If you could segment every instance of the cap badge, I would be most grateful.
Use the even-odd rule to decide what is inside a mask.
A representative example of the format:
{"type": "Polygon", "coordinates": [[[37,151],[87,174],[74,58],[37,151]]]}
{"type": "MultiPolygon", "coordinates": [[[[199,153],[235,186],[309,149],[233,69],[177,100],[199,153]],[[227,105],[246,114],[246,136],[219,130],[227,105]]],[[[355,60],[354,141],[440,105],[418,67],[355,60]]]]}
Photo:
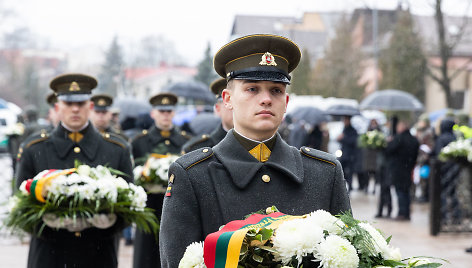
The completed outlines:
{"type": "Polygon", "coordinates": [[[97,105],[102,106],[106,106],[106,102],[105,99],[99,99],[97,103],[97,105]]]}
{"type": "Polygon", "coordinates": [[[277,65],[275,61],[274,57],[270,52],[266,52],[262,57],[262,59],[259,65],[266,65],[273,66],[277,66],[277,65]]]}
{"type": "Polygon", "coordinates": [[[77,82],[73,81],[75,82],[72,82],[69,88],[69,91],[73,92],[78,91],[80,91],[80,88],[77,82]]]}
{"type": "Polygon", "coordinates": [[[169,98],[168,97],[164,97],[162,100],[162,104],[166,105],[170,103],[169,98]]]}

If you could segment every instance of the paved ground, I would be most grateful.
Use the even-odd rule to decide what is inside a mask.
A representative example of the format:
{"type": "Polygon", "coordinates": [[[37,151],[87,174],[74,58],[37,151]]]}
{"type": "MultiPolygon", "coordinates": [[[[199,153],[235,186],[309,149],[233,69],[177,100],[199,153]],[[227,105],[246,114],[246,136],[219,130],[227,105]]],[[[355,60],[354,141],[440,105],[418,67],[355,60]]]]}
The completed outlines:
{"type": "MultiPolygon", "coordinates": [[[[382,230],[387,235],[393,235],[391,243],[400,248],[404,257],[413,256],[434,256],[450,260],[450,263],[442,267],[458,268],[471,267],[472,259],[472,254],[468,254],[463,251],[467,247],[472,246],[472,234],[441,234],[438,236],[430,236],[428,226],[428,210],[429,208],[427,204],[413,204],[412,209],[412,218],[410,222],[397,222],[387,219],[374,219],[374,215],[376,211],[376,197],[373,195],[367,195],[363,193],[354,191],[351,195],[351,199],[354,215],[358,219],[363,220],[367,220],[382,230]]],[[[28,238],[21,240],[16,237],[12,237],[0,229],[0,267],[19,268],[26,267],[26,262],[28,250],[28,238]]],[[[9,183],[11,176],[11,171],[8,158],[0,156],[0,215],[6,211],[3,202],[9,194],[9,183]]],[[[132,263],[132,247],[126,246],[122,243],[120,247],[119,268],[130,268],[132,263]]]]}

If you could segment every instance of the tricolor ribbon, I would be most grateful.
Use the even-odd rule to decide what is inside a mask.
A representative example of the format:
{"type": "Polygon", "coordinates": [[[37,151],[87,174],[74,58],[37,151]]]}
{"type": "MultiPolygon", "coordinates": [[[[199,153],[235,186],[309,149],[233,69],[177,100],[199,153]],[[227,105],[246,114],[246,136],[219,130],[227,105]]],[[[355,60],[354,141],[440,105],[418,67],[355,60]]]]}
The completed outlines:
{"type": "Polygon", "coordinates": [[[45,204],[45,200],[43,194],[43,190],[49,185],[52,180],[62,175],[67,175],[72,173],[76,171],[76,167],[71,169],[59,170],[53,169],[49,170],[43,174],[39,177],[38,176],[32,179],[28,179],[26,184],[25,187],[26,191],[27,191],[31,194],[39,201],[45,204]]]}
{"type": "Polygon", "coordinates": [[[276,229],[281,223],[285,221],[304,217],[302,216],[291,216],[278,212],[267,215],[255,214],[250,216],[245,220],[240,220],[232,221],[225,225],[222,229],[217,232],[209,234],[206,238],[204,244],[204,260],[207,268],[237,268],[242,244],[247,232],[251,229],[256,229],[265,228],[276,229]]]}

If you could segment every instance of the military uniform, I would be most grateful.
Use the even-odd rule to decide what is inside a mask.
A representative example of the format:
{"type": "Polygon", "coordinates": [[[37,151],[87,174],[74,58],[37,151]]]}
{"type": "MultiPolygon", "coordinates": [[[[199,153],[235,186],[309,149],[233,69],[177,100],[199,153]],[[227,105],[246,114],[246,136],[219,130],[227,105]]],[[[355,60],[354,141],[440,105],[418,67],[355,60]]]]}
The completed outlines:
{"type": "MultiPolygon", "coordinates": [[[[137,165],[142,165],[146,160],[148,155],[151,153],[168,154],[180,154],[183,145],[189,138],[184,131],[180,131],[176,126],[167,131],[160,129],[154,125],[149,130],[145,130],[132,141],[132,146],[133,156],[137,165]]],[[[133,267],[137,268],[156,267],[160,264],[158,243],[152,234],[146,234],[136,229],[134,254],[133,259],[133,267]]],[[[150,103],[156,108],[172,109],[177,101],[177,97],[167,93],[163,93],[151,98],[150,103]],[[166,96],[168,97],[167,101],[163,98],[166,96]]],[[[155,210],[155,214],[159,220],[161,217],[164,193],[158,193],[152,194],[148,194],[147,206],[155,210]]]]}
{"type": "Polygon", "coordinates": [[[232,221],[241,219],[248,214],[274,205],[285,214],[300,215],[320,209],[336,214],[351,209],[341,166],[334,156],[320,151],[304,147],[299,150],[286,144],[277,133],[275,137],[275,144],[267,161],[261,162],[254,158],[235,137],[231,129],[225,138],[213,148],[204,148],[188,153],[177,160],[169,170],[169,185],[171,189],[164,201],[160,232],[160,245],[162,260],[162,267],[177,267],[187,246],[194,241],[203,241],[207,235],[218,230],[220,226],[232,221]]]}
{"type": "Polygon", "coordinates": [[[206,134],[196,137],[195,137],[190,140],[185,144],[184,145],[182,151],[185,153],[187,153],[203,147],[212,147],[219,143],[226,135],[228,133],[222,128],[224,127],[220,124],[210,135],[206,134]]]}
{"type": "MultiPolygon", "coordinates": [[[[233,220],[240,220],[246,215],[274,205],[285,214],[300,215],[323,209],[333,214],[351,210],[341,165],[332,155],[306,147],[299,149],[288,145],[275,130],[272,138],[263,141],[251,140],[236,131],[237,127],[245,127],[235,124],[235,129],[230,130],[222,141],[212,148],[203,148],[186,154],[173,163],[169,170],[169,184],[164,203],[160,231],[161,267],[170,268],[178,267],[179,262],[189,244],[196,241],[203,241],[208,234],[218,231],[221,226],[233,220]]],[[[259,34],[239,38],[222,47],[214,56],[214,67],[218,74],[228,80],[239,79],[253,83],[258,80],[287,84],[291,81],[289,74],[297,65],[301,56],[300,50],[292,41],[280,36],[259,34]]],[[[274,112],[280,113],[283,106],[279,106],[274,112]]],[[[270,90],[261,85],[259,90],[270,90]]],[[[233,88],[232,90],[244,90],[241,88],[233,88]]],[[[235,114],[242,110],[233,110],[235,114]]]]}
{"type": "MultiPolygon", "coordinates": [[[[94,104],[94,110],[97,112],[108,112],[110,109],[113,103],[113,97],[109,95],[105,94],[97,94],[93,96],[92,95],[91,100],[94,104]]],[[[113,134],[118,136],[122,138],[127,141],[130,139],[120,130],[115,128],[110,125],[104,129],[99,129],[99,130],[102,134],[107,133],[113,134]]]]}
{"type": "MultiPolygon", "coordinates": [[[[81,132],[70,132],[61,123],[49,134],[44,132],[29,138],[22,144],[19,155],[19,166],[16,177],[17,187],[25,180],[32,178],[40,172],[46,169],[64,169],[74,167],[74,161],[78,160],[82,163],[92,166],[103,165],[119,170],[130,176],[123,178],[130,181],[132,174],[132,167],[129,148],[121,138],[109,135],[100,135],[96,129],[89,123],[81,132]]],[[[40,237],[33,236],[31,240],[27,267],[117,267],[117,251],[114,244],[117,232],[123,227],[123,221],[119,220],[115,225],[107,229],[89,228],[77,233],[69,232],[62,229],[56,230],[45,227],[40,237]]],[[[89,89],[94,86],[82,81],[91,78],[80,75],[68,75],[66,80],[73,79],[69,83],[80,83],[80,87],[89,89]]],[[[73,96],[76,100],[82,97],[73,96]]]]}

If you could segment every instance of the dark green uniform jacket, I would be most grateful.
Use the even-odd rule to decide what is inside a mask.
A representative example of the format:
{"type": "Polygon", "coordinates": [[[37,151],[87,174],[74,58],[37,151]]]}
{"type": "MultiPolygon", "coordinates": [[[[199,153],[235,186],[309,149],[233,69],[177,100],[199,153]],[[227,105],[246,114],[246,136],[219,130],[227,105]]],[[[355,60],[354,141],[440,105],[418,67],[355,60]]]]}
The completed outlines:
{"type": "Polygon", "coordinates": [[[200,148],[207,147],[212,147],[219,143],[226,135],[228,133],[222,128],[224,127],[220,124],[210,135],[205,134],[201,136],[195,137],[193,138],[185,144],[184,143],[183,149],[182,149],[184,153],[187,153],[200,148]]]}
{"type": "MultiPolygon", "coordinates": [[[[89,123],[88,127],[81,131],[83,138],[77,143],[68,138],[69,133],[61,124],[52,131],[49,135],[42,133],[25,141],[20,149],[21,153],[16,177],[18,186],[25,180],[33,177],[45,169],[64,169],[74,167],[74,160],[78,159],[82,163],[92,166],[105,165],[123,172],[131,176],[123,178],[130,181],[132,173],[132,167],[130,153],[125,141],[115,136],[105,135],[100,135],[96,129],[89,123]]],[[[28,262],[28,268],[57,267],[117,267],[117,250],[114,244],[117,234],[124,225],[119,220],[115,225],[107,229],[88,228],[79,233],[74,233],[61,229],[57,231],[46,227],[40,237],[33,236],[31,241],[28,262]]]]}
{"type": "MultiPolygon", "coordinates": [[[[133,155],[136,163],[140,165],[144,163],[148,154],[156,152],[160,154],[164,154],[168,153],[173,154],[180,155],[183,144],[188,141],[188,138],[179,130],[175,127],[170,131],[170,135],[164,138],[161,134],[161,130],[154,126],[149,129],[149,130],[138,136],[132,141],[133,155]]],[[[137,229],[134,246],[133,267],[135,268],[158,267],[160,262],[158,242],[153,235],[144,233],[138,230],[137,229]]],[[[159,220],[161,216],[164,194],[148,194],[147,206],[155,210],[155,214],[159,220]]]]}
{"type": "Polygon", "coordinates": [[[335,214],[351,209],[341,166],[334,156],[320,151],[303,147],[299,150],[286,144],[278,133],[269,159],[265,162],[259,162],[245,149],[230,130],[224,139],[213,148],[205,148],[186,154],[173,163],[169,171],[171,192],[165,196],[160,231],[161,267],[176,268],[188,245],[195,241],[203,241],[208,234],[219,230],[219,227],[233,220],[240,220],[247,214],[275,205],[281,212],[292,215],[301,215],[322,209],[335,214]]]}

